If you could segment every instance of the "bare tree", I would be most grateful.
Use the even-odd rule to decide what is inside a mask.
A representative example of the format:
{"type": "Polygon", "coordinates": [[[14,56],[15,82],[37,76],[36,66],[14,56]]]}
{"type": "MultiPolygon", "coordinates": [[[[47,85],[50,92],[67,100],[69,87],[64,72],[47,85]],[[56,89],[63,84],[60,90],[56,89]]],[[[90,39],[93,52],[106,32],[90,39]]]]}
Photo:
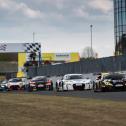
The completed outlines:
{"type": "Polygon", "coordinates": [[[82,52],[81,57],[84,58],[97,58],[97,53],[92,49],[90,48],[92,47],[85,47],[82,52]]]}

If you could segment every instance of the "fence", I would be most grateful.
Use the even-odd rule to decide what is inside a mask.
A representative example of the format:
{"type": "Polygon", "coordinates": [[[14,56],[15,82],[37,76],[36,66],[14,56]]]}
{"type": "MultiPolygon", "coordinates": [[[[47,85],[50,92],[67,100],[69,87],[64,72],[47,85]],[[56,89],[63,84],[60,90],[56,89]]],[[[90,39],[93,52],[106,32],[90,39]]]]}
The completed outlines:
{"type": "Polygon", "coordinates": [[[77,62],[72,63],[68,63],[55,65],[49,65],[37,67],[30,67],[28,73],[29,76],[31,77],[39,75],[53,76],[60,75],[68,74],[73,73],[88,73],[105,72],[109,72],[122,71],[126,70],[126,56],[117,56],[115,57],[111,57],[95,59],[89,59],[77,62]]]}

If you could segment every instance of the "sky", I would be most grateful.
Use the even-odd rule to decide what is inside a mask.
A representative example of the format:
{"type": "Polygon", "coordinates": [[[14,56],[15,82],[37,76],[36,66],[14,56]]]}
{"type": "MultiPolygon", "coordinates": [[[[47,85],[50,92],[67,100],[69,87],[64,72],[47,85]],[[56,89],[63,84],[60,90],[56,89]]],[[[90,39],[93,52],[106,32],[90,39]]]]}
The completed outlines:
{"type": "Polygon", "coordinates": [[[91,46],[91,38],[90,25],[93,25],[92,31],[93,37],[92,36],[93,49],[97,52],[99,57],[106,57],[114,55],[114,28],[113,5],[113,0],[0,0],[0,42],[12,43],[16,43],[33,42],[33,31],[35,34],[34,38],[35,42],[41,42],[42,52],[78,52],[81,54],[85,47],[91,46]]]}

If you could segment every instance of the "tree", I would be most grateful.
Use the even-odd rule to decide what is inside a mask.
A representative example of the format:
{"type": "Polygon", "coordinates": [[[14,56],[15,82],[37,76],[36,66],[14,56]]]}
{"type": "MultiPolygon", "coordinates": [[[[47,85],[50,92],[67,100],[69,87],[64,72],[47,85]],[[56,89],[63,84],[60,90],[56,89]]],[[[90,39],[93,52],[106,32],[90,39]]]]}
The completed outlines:
{"type": "Polygon", "coordinates": [[[98,54],[92,49],[90,48],[92,47],[85,47],[82,52],[81,57],[82,58],[97,58],[98,56],[98,54]]]}

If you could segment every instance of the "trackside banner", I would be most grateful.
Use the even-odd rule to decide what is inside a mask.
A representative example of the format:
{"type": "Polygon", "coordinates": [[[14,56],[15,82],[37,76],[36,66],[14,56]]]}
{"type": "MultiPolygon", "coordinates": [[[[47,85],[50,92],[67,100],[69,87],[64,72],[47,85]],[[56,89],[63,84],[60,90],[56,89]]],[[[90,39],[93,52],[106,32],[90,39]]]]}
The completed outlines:
{"type": "Polygon", "coordinates": [[[67,61],[71,59],[70,53],[56,53],[54,57],[55,61],[65,61],[63,60],[67,61]]]}
{"type": "Polygon", "coordinates": [[[0,53],[13,53],[24,52],[28,53],[33,52],[41,52],[41,44],[39,43],[0,43],[0,53]]]}
{"type": "Polygon", "coordinates": [[[5,53],[18,52],[24,52],[24,44],[20,43],[0,43],[0,53],[5,53]]]}

